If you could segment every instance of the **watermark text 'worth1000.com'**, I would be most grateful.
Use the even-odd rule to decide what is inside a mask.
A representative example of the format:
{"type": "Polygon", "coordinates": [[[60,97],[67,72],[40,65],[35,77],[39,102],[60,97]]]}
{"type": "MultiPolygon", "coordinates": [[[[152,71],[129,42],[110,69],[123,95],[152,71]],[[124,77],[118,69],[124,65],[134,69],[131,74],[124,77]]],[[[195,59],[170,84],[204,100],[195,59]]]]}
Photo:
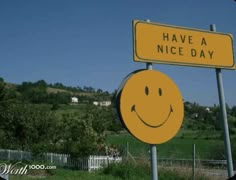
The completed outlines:
{"type": "Polygon", "coordinates": [[[56,169],[56,166],[50,166],[39,164],[34,164],[26,165],[21,162],[16,162],[18,163],[12,164],[0,163],[0,174],[7,175],[7,174],[10,175],[26,175],[28,172],[28,170],[41,170],[56,169]]]}

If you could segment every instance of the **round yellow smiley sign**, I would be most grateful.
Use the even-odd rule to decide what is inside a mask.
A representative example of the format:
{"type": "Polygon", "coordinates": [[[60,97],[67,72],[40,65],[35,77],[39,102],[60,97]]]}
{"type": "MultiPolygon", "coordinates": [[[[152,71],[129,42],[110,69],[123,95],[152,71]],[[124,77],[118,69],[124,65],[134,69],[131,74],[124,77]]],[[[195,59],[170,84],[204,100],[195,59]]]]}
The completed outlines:
{"type": "Polygon", "coordinates": [[[184,113],[184,109],[182,97],[180,92],[178,88],[175,84],[169,77],[162,73],[158,71],[150,70],[141,70],[130,74],[123,82],[117,96],[117,107],[120,118],[130,133],[138,139],[146,143],[153,144],[160,144],[165,142],[171,139],[177,133],[181,126],[183,119],[184,113]]]}

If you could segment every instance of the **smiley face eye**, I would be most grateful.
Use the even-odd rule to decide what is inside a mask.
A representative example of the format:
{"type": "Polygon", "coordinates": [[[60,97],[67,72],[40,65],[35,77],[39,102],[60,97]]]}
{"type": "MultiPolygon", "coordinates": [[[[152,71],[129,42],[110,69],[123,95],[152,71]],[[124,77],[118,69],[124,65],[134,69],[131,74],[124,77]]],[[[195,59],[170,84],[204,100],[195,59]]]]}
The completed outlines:
{"type": "Polygon", "coordinates": [[[149,89],[146,85],[145,90],[145,94],[148,95],[149,93],[149,89]]]}
{"type": "Polygon", "coordinates": [[[160,87],[158,90],[159,96],[162,96],[162,89],[160,87]]]}

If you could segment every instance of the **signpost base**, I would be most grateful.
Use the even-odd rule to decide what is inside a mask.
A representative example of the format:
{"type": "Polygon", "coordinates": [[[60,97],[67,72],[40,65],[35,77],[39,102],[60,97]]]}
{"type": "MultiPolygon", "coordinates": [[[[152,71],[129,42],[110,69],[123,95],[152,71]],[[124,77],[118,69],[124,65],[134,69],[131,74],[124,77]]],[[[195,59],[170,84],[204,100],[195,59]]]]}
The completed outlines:
{"type": "Polygon", "coordinates": [[[151,157],[149,158],[151,158],[151,162],[152,176],[152,180],[158,180],[158,176],[157,165],[157,158],[156,145],[150,145],[151,154],[150,152],[151,157]]]}

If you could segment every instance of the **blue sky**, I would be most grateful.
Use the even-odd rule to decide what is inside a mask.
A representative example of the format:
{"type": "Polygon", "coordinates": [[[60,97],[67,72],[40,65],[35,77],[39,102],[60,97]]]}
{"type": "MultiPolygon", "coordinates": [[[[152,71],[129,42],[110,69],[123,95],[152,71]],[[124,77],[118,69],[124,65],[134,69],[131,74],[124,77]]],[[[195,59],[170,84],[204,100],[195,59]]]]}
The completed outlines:
{"type": "MultiPolygon", "coordinates": [[[[112,92],[117,88],[124,77],[132,71],[145,67],[144,63],[133,62],[132,50],[133,46],[132,41],[132,20],[137,19],[142,20],[149,19],[154,22],[200,29],[208,30],[210,24],[216,24],[217,31],[231,34],[236,38],[236,3],[232,0],[181,0],[177,1],[163,0],[112,0],[44,0],[11,0],[7,1],[2,0],[0,3],[0,77],[3,77],[7,82],[20,83],[24,81],[35,81],[43,79],[49,83],[61,82],[66,85],[73,86],[91,86],[112,92]]],[[[214,69],[185,67],[178,66],[154,64],[153,68],[162,71],[174,80],[179,87],[185,100],[199,103],[203,105],[209,105],[218,104],[218,98],[215,71],[214,69]]],[[[223,70],[223,77],[226,100],[229,105],[236,105],[236,72],[229,70],[223,70]]]]}

